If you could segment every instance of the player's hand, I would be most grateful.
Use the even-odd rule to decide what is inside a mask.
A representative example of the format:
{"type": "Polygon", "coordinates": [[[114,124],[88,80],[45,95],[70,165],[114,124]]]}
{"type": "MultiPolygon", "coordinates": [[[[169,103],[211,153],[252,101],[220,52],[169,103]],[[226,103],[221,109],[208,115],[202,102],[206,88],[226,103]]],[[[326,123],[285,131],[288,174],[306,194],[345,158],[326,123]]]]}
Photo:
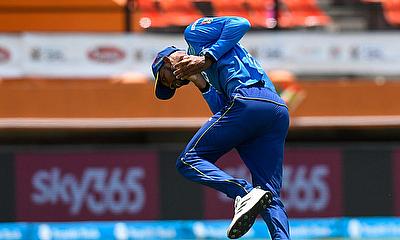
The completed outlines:
{"type": "Polygon", "coordinates": [[[204,56],[201,56],[185,55],[179,62],[173,66],[175,70],[174,72],[173,72],[177,79],[186,79],[193,75],[197,74],[211,66],[213,62],[209,59],[204,56]]]}
{"type": "Polygon", "coordinates": [[[201,91],[206,88],[207,84],[206,80],[204,78],[201,74],[194,74],[196,75],[192,75],[186,79],[189,80],[194,83],[195,86],[199,88],[200,92],[201,91]]]}

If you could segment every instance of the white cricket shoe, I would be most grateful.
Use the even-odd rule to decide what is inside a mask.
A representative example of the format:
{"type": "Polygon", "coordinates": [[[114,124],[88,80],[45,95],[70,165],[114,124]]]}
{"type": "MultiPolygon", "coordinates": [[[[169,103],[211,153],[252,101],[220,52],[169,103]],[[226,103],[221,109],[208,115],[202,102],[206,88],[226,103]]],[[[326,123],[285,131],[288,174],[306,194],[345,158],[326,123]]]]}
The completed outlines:
{"type": "Polygon", "coordinates": [[[235,208],[235,213],[232,221],[227,230],[227,234],[228,238],[233,239],[239,238],[248,232],[254,223],[256,218],[260,212],[268,207],[272,201],[272,196],[271,192],[263,190],[259,187],[254,188],[247,194],[242,198],[239,196],[236,197],[234,206],[235,208]]]}

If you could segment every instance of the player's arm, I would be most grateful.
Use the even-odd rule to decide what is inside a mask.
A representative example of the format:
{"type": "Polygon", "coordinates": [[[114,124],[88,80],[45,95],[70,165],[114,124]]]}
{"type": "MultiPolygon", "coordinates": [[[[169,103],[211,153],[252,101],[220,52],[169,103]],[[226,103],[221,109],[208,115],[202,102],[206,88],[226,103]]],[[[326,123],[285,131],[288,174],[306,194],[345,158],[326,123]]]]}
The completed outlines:
{"type": "Polygon", "coordinates": [[[211,18],[209,23],[202,23],[208,19],[200,19],[188,27],[185,31],[185,38],[188,43],[195,43],[207,47],[202,50],[199,56],[188,55],[177,64],[174,73],[178,79],[183,79],[189,76],[200,72],[208,68],[216,61],[235,46],[249,29],[251,25],[247,19],[240,17],[220,17],[218,18],[211,18]]]}
{"type": "Polygon", "coordinates": [[[235,46],[250,28],[251,26],[248,20],[244,18],[240,17],[224,17],[223,24],[218,25],[220,28],[214,27],[216,28],[210,28],[210,31],[216,31],[221,32],[216,42],[207,49],[202,50],[201,55],[210,56],[216,61],[235,46]]]}
{"type": "Polygon", "coordinates": [[[187,79],[194,83],[197,88],[199,89],[213,114],[217,113],[225,105],[227,101],[224,95],[220,93],[217,92],[215,88],[210,85],[208,81],[206,81],[202,74],[196,74],[191,76],[187,79]]]}
{"type": "Polygon", "coordinates": [[[213,114],[217,113],[218,112],[226,105],[227,101],[226,97],[221,93],[217,92],[217,91],[213,86],[209,85],[209,87],[207,91],[203,92],[203,97],[206,101],[209,107],[213,114]]]}

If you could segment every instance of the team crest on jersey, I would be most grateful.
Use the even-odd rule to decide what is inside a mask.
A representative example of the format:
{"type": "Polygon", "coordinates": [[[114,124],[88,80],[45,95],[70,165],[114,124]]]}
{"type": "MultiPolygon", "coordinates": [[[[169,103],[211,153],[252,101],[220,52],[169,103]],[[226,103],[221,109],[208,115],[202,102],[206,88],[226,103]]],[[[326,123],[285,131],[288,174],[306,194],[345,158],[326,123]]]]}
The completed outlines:
{"type": "Polygon", "coordinates": [[[202,25],[204,24],[208,24],[212,23],[213,19],[214,18],[205,18],[205,20],[204,18],[200,24],[202,25]]]}

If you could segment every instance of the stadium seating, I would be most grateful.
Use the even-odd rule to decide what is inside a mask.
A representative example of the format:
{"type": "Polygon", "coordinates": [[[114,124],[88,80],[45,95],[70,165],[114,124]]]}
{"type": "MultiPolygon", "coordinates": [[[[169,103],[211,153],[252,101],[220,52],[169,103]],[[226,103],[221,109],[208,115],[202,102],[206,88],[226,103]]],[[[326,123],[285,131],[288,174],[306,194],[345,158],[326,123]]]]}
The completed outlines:
{"type": "Polygon", "coordinates": [[[331,18],[327,15],[320,9],[315,0],[281,0],[287,10],[280,13],[279,19],[281,20],[280,27],[306,27],[325,26],[331,23],[331,18]]]}
{"type": "Polygon", "coordinates": [[[382,2],[384,11],[384,15],[387,22],[392,25],[395,26],[400,26],[400,0],[385,0],[383,1],[382,2]]]}
{"type": "Polygon", "coordinates": [[[176,26],[186,26],[202,16],[199,10],[195,8],[192,0],[163,0],[159,2],[160,6],[165,15],[165,20],[168,21],[169,25],[176,26]]]}
{"type": "Polygon", "coordinates": [[[191,0],[179,0],[181,1],[169,0],[156,1],[150,0],[136,0],[134,4],[134,18],[138,20],[140,27],[144,29],[151,28],[160,28],[171,27],[175,26],[182,27],[187,25],[199,18],[203,16],[198,9],[196,9],[191,0]]]}
{"type": "Polygon", "coordinates": [[[143,28],[160,28],[169,26],[167,19],[157,6],[155,1],[151,0],[136,0],[134,4],[135,8],[133,13],[139,21],[139,25],[143,28]]]}
{"type": "MultiPolygon", "coordinates": [[[[258,27],[272,28],[276,25],[274,13],[274,0],[268,0],[264,1],[262,0],[211,0],[214,10],[214,15],[217,16],[227,16],[225,15],[241,16],[249,19],[253,26],[258,27]]],[[[280,26],[284,28],[299,27],[306,27],[323,26],[328,25],[331,21],[329,17],[320,9],[315,0],[281,0],[283,7],[279,12],[280,26]]]]}
{"type": "Polygon", "coordinates": [[[369,4],[382,5],[378,7],[381,11],[380,7],[382,7],[383,14],[385,22],[390,26],[395,27],[396,27],[400,26],[400,0],[360,0],[365,4],[369,4]]]}
{"type": "Polygon", "coordinates": [[[274,0],[211,0],[212,4],[214,8],[214,16],[239,16],[247,18],[249,20],[253,27],[273,28],[276,25],[273,11],[274,5],[274,0]]]}
{"type": "Polygon", "coordinates": [[[249,0],[246,2],[249,8],[249,20],[251,23],[253,27],[257,27],[272,28],[276,26],[276,18],[274,12],[274,0],[249,0]]]}
{"type": "Polygon", "coordinates": [[[247,2],[244,0],[211,0],[212,4],[214,8],[214,15],[217,16],[239,16],[247,18],[249,18],[249,13],[247,9],[245,3],[247,2]]]}

